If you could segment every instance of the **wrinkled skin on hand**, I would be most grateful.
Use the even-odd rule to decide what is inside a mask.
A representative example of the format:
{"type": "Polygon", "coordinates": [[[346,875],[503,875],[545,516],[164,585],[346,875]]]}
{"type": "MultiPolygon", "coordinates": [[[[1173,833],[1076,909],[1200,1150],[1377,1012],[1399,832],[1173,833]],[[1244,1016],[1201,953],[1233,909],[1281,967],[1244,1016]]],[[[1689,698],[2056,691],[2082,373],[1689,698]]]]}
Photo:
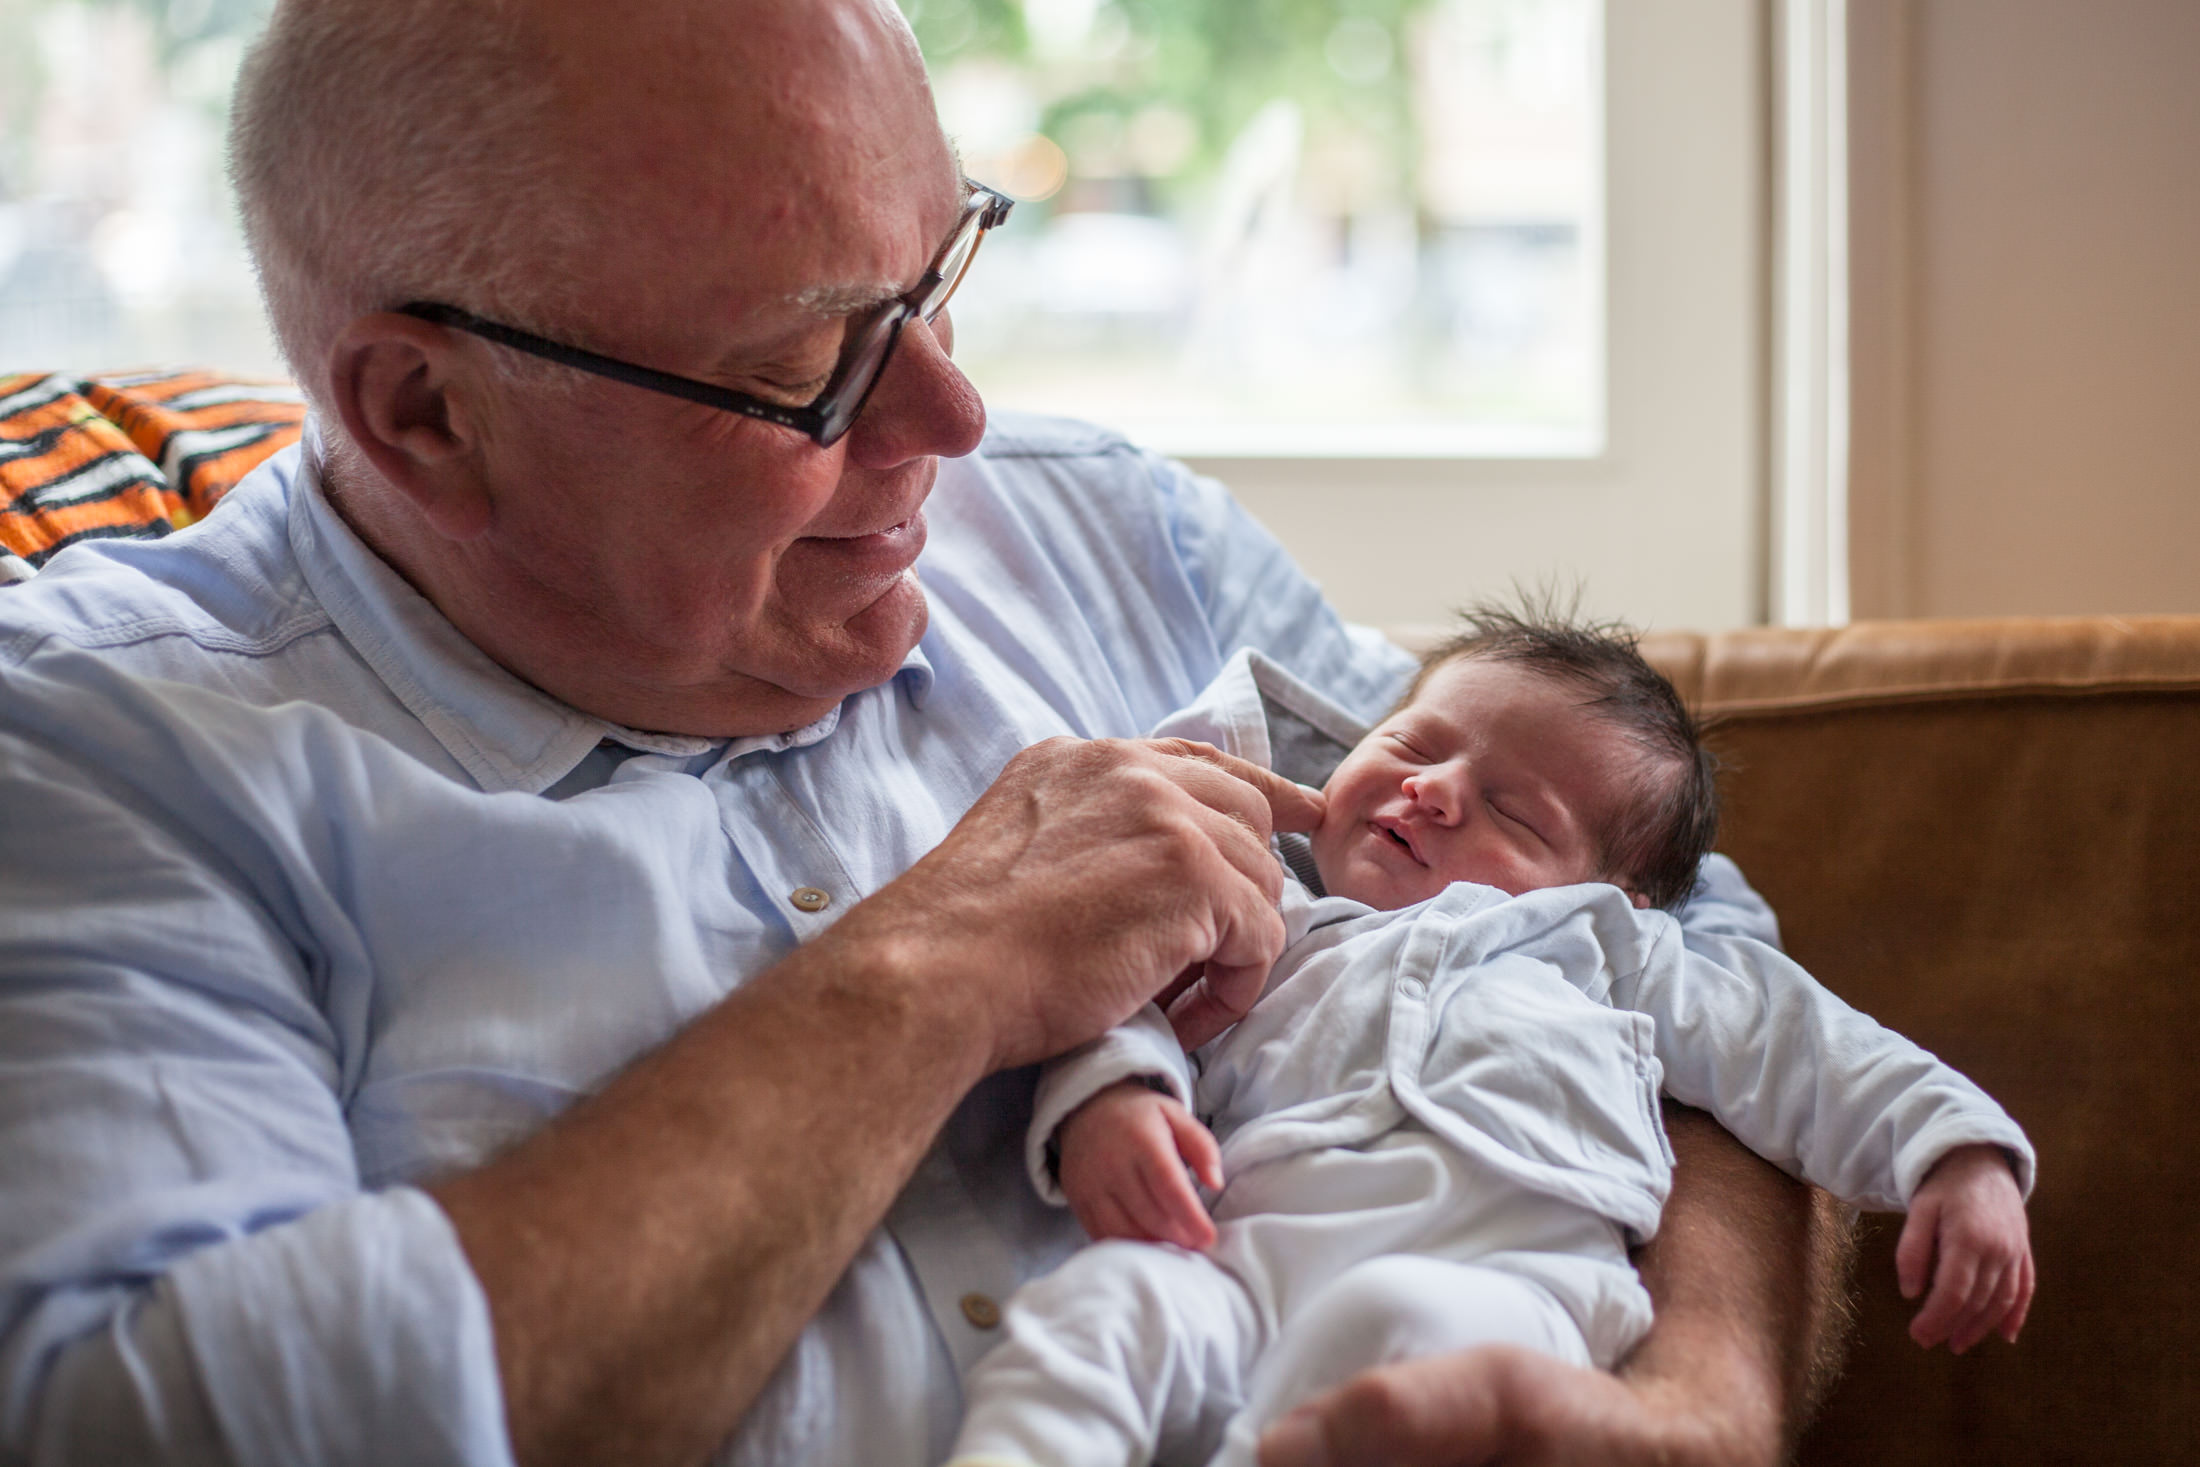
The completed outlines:
{"type": "Polygon", "coordinates": [[[1655,1386],[1639,1388],[1607,1375],[1513,1346],[1489,1346],[1459,1354],[1427,1357],[1367,1372],[1283,1417],[1261,1439],[1260,1467],[1631,1467],[1730,1467],[1775,1462],[1777,1451],[1744,1421],[1705,1414],[1696,1399],[1655,1386]]]}
{"type": "MultiPolygon", "coordinates": [[[[970,986],[969,1019],[990,1034],[993,1068],[1036,1062],[1105,1031],[1189,970],[1200,974],[1190,996],[1217,1031],[1249,1008],[1285,941],[1277,905],[1283,876],[1267,844],[1273,831],[1310,829],[1320,819],[1320,795],[1203,744],[1180,740],[1045,741],[1018,754],[942,843],[895,884],[891,933],[921,952],[950,955],[957,980],[970,986]]],[[[847,922],[888,917],[884,904],[877,913],[852,912],[847,922]]]]}

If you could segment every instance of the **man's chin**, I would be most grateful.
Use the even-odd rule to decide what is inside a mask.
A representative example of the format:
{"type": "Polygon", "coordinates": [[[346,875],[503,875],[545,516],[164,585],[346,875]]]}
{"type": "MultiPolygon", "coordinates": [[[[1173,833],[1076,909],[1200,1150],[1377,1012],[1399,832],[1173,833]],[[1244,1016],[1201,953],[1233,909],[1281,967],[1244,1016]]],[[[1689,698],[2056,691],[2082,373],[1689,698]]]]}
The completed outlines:
{"type": "Polygon", "coordinates": [[[876,648],[879,660],[878,676],[862,685],[869,686],[891,677],[921,640],[929,625],[929,605],[913,565],[883,594],[845,625],[850,638],[857,644],[876,648]]]}
{"type": "Polygon", "coordinates": [[[845,621],[820,632],[810,643],[814,661],[808,669],[796,669],[790,680],[779,685],[797,696],[836,700],[889,681],[922,638],[929,623],[929,607],[913,569],[902,574],[886,591],[845,621]]]}

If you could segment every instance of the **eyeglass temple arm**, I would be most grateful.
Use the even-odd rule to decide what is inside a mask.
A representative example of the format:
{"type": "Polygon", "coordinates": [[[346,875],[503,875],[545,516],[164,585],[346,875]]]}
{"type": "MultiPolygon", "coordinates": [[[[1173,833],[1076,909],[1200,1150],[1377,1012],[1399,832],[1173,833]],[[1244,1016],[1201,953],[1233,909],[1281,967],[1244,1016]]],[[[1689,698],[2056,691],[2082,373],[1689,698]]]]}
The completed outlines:
{"type": "Polygon", "coordinates": [[[814,436],[824,417],[810,407],[788,407],[740,396],[729,391],[557,342],[477,316],[456,307],[430,302],[414,302],[399,308],[399,313],[473,334],[515,350],[590,373],[709,406],[769,420],[814,436]]]}

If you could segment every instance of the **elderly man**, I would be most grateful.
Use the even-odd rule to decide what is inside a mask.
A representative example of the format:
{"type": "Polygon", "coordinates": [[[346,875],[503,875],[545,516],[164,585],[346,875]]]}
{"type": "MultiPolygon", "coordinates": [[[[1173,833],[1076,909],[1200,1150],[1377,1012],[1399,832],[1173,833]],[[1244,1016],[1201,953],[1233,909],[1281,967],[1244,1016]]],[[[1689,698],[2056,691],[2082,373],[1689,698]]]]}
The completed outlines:
{"type": "MultiPolygon", "coordinates": [[[[1030,1063],[1094,1034],[1188,972],[1187,1010],[1214,1025],[1243,1007],[1282,940],[1268,832],[1311,823],[1318,796],[1208,750],[1126,742],[1250,642],[1371,714],[1394,692],[1403,660],[1353,630],[1217,488],[1089,429],[1027,424],[990,436],[939,307],[1005,203],[965,184],[934,119],[916,48],[888,0],[288,1],[246,72],[235,166],[273,320],[318,416],[304,451],[274,460],[207,523],[159,544],[77,549],[0,599],[0,1169],[0,1450],[41,1461],[692,1462],[926,1464],[953,1432],[959,1367],[985,1346],[999,1296],[1077,1244],[1073,1225],[1027,1198],[1014,1158],[1030,1063]]],[[[1821,1289],[1796,1279],[1809,1219],[1799,1192],[1724,1141],[1683,1127],[1682,1189],[1646,1268],[1666,1317],[1621,1382],[1500,1349],[1370,1373],[1276,1427],[1269,1462],[1770,1461],[1795,1407],[1821,1289]]]]}

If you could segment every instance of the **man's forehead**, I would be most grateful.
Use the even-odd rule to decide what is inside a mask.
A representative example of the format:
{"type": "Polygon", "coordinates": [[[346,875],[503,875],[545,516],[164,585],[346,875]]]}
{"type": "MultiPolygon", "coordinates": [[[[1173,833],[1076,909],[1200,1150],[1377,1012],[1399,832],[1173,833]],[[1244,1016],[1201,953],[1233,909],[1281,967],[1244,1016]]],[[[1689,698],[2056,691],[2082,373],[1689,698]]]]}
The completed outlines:
{"type": "Polygon", "coordinates": [[[672,196],[638,197],[638,205],[657,209],[663,228],[631,231],[603,240],[604,267],[630,301],[626,314],[633,321],[659,323],[688,345],[638,343],[628,349],[665,354],[704,351],[728,370],[787,351],[807,351],[816,332],[903,296],[916,285],[961,216],[965,187],[944,143],[928,158],[912,157],[907,172],[856,179],[782,175],[746,191],[728,176],[672,196]]]}
{"type": "MultiPolygon", "coordinates": [[[[580,19],[552,0],[563,21],[546,20],[559,100],[556,147],[604,216],[621,220],[629,249],[653,234],[682,255],[710,248],[745,256],[780,245],[799,250],[882,230],[905,248],[912,211],[951,208],[960,168],[939,132],[915,44],[891,6],[872,0],[758,0],[731,6],[712,0],[632,0],[632,21],[606,30],[600,18],[580,19]]],[[[891,283],[863,278],[868,261],[842,261],[842,276],[799,282],[802,289],[859,290],[891,283]]],[[[768,292],[775,296],[797,287],[783,276],[768,292]]],[[[916,224],[925,234],[947,222],[928,218],[916,224]]]]}
{"type": "MultiPolygon", "coordinates": [[[[875,310],[906,294],[917,283],[914,277],[907,279],[877,279],[814,283],[803,287],[786,296],[786,303],[815,316],[840,317],[875,310]]],[[[971,184],[962,170],[960,156],[951,139],[947,142],[947,152],[953,168],[955,208],[944,227],[921,236],[928,241],[922,268],[929,267],[964,219],[962,206],[971,194],[971,184]]]]}

